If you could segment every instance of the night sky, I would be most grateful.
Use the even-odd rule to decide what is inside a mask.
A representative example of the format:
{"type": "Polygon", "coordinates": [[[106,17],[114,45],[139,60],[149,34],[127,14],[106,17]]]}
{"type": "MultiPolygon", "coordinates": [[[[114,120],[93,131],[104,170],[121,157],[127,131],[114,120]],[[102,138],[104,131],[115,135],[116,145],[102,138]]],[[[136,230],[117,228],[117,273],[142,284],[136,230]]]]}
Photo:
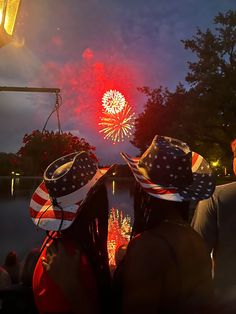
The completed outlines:
{"type": "MultiPolygon", "coordinates": [[[[121,161],[118,152],[123,151],[134,155],[138,151],[127,141],[122,144],[113,145],[111,142],[105,141],[98,131],[98,122],[101,111],[101,97],[106,89],[119,89],[136,112],[141,112],[146,99],[137,91],[137,87],[144,86],[157,87],[161,85],[173,91],[178,82],[186,84],[184,80],[187,73],[187,61],[193,60],[194,56],[191,52],[184,49],[181,39],[190,39],[196,32],[197,26],[204,30],[212,25],[213,17],[219,12],[225,12],[230,9],[236,10],[236,0],[230,0],[43,0],[22,0],[16,28],[16,40],[12,43],[0,49],[0,86],[56,87],[61,88],[63,103],[60,112],[62,130],[72,132],[80,137],[84,137],[97,148],[96,152],[101,162],[121,161]]],[[[1,92],[0,97],[0,151],[15,152],[20,148],[24,134],[35,129],[42,129],[47,118],[55,104],[55,96],[51,94],[1,92]]],[[[57,129],[56,116],[52,116],[48,124],[48,130],[57,129]]]]}

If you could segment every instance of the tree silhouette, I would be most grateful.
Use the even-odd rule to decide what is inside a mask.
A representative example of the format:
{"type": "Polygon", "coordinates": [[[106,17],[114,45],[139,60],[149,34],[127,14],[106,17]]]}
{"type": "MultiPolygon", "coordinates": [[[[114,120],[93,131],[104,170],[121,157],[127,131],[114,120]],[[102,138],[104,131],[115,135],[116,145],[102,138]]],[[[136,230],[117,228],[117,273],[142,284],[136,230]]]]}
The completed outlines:
{"type": "Polygon", "coordinates": [[[215,27],[213,31],[208,29],[204,32],[198,29],[196,35],[192,39],[183,41],[186,49],[190,49],[196,55],[197,59],[195,62],[189,62],[189,71],[186,77],[186,81],[190,84],[190,88],[189,95],[192,101],[192,119],[195,132],[194,137],[201,149],[206,151],[206,145],[213,146],[220,151],[223,159],[227,159],[231,154],[230,149],[230,143],[236,136],[236,41],[236,11],[230,10],[224,14],[220,12],[214,19],[214,23],[215,27]]]}
{"type": "Polygon", "coordinates": [[[95,147],[91,146],[84,138],[79,138],[70,133],[65,133],[34,130],[31,134],[25,134],[23,140],[23,144],[17,154],[21,160],[21,168],[24,174],[37,175],[42,175],[47,166],[53,161],[62,156],[78,151],[86,151],[90,152],[92,156],[96,159],[96,157],[94,153],[95,147]]]}
{"type": "Polygon", "coordinates": [[[230,143],[236,136],[236,11],[230,10],[224,14],[220,12],[213,20],[214,30],[207,29],[205,32],[198,29],[195,35],[190,39],[182,41],[186,49],[190,50],[195,54],[196,58],[194,62],[188,62],[189,70],[186,77],[186,81],[189,85],[189,89],[185,89],[180,83],[173,93],[161,87],[152,90],[146,87],[140,89],[147,97],[147,101],[143,111],[136,120],[134,138],[132,143],[142,151],[149,145],[154,135],[158,134],[176,137],[186,141],[192,148],[201,153],[211,160],[218,158],[222,159],[223,163],[229,163],[231,156],[230,143]]]}

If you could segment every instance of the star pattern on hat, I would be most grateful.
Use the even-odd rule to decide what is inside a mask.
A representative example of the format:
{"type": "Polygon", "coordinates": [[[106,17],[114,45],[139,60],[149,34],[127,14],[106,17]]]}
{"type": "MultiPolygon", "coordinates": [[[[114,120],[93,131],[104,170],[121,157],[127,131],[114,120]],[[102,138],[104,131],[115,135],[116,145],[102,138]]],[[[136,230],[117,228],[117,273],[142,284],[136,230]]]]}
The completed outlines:
{"type": "Polygon", "coordinates": [[[85,152],[79,154],[77,153],[63,157],[65,158],[56,160],[46,171],[44,180],[48,190],[52,197],[60,197],[71,193],[81,188],[85,185],[91,180],[98,170],[97,164],[93,162],[95,161],[85,152]],[[60,168],[58,168],[63,165],[68,165],[67,170],[63,169],[62,175],[60,177],[60,168]],[[53,178],[53,174],[56,170],[59,175],[57,178],[53,178]]]}
{"type": "Polygon", "coordinates": [[[165,186],[181,186],[189,184],[190,181],[192,181],[191,162],[191,153],[186,154],[182,149],[175,144],[173,146],[171,143],[161,140],[155,144],[156,150],[153,150],[147,154],[145,154],[140,158],[139,165],[140,167],[144,167],[150,179],[152,179],[155,183],[155,178],[161,183],[165,186]]]}
{"type": "Polygon", "coordinates": [[[139,158],[130,159],[130,157],[123,155],[125,159],[134,173],[136,179],[149,194],[162,198],[180,201],[187,200],[196,200],[205,199],[211,196],[215,187],[214,177],[211,172],[210,166],[204,158],[196,153],[191,152],[187,144],[176,139],[167,138],[167,137],[156,136],[147,151],[139,158]],[[164,189],[159,196],[158,191],[161,187],[164,189]],[[174,197],[169,190],[167,189],[173,189],[174,197]],[[164,194],[168,193],[169,197],[164,194]]]}

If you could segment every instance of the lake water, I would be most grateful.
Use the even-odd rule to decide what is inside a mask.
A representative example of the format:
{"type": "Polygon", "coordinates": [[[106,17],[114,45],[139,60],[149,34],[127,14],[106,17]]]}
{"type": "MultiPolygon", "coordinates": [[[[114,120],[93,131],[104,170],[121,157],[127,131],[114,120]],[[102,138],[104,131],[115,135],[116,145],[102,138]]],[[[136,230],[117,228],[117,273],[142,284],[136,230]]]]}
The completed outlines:
{"type": "MultiPolygon", "coordinates": [[[[14,249],[22,260],[32,247],[40,247],[45,235],[44,231],[36,228],[29,215],[29,204],[32,194],[42,180],[39,178],[8,178],[0,177],[0,264],[2,264],[7,253],[14,249]]],[[[132,179],[125,179],[108,179],[107,184],[106,182],[108,192],[109,206],[118,210],[118,212],[123,211],[123,219],[127,216],[132,223],[133,191],[134,184],[132,179]]]]}

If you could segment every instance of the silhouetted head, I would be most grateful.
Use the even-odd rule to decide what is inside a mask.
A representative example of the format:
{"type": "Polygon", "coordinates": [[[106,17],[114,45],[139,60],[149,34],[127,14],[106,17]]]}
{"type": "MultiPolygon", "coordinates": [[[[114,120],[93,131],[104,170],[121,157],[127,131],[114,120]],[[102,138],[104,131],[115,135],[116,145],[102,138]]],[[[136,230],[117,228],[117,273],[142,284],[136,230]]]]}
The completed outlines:
{"type": "Polygon", "coordinates": [[[10,267],[17,265],[19,262],[19,260],[16,252],[14,251],[10,251],[6,256],[5,260],[4,265],[10,267]]]}
{"type": "Polygon", "coordinates": [[[146,230],[152,229],[160,224],[163,220],[168,219],[182,219],[188,222],[189,220],[189,202],[187,201],[180,202],[163,200],[159,198],[156,198],[146,193],[138,183],[136,183],[134,195],[134,221],[132,233],[132,237],[146,230]]]}

